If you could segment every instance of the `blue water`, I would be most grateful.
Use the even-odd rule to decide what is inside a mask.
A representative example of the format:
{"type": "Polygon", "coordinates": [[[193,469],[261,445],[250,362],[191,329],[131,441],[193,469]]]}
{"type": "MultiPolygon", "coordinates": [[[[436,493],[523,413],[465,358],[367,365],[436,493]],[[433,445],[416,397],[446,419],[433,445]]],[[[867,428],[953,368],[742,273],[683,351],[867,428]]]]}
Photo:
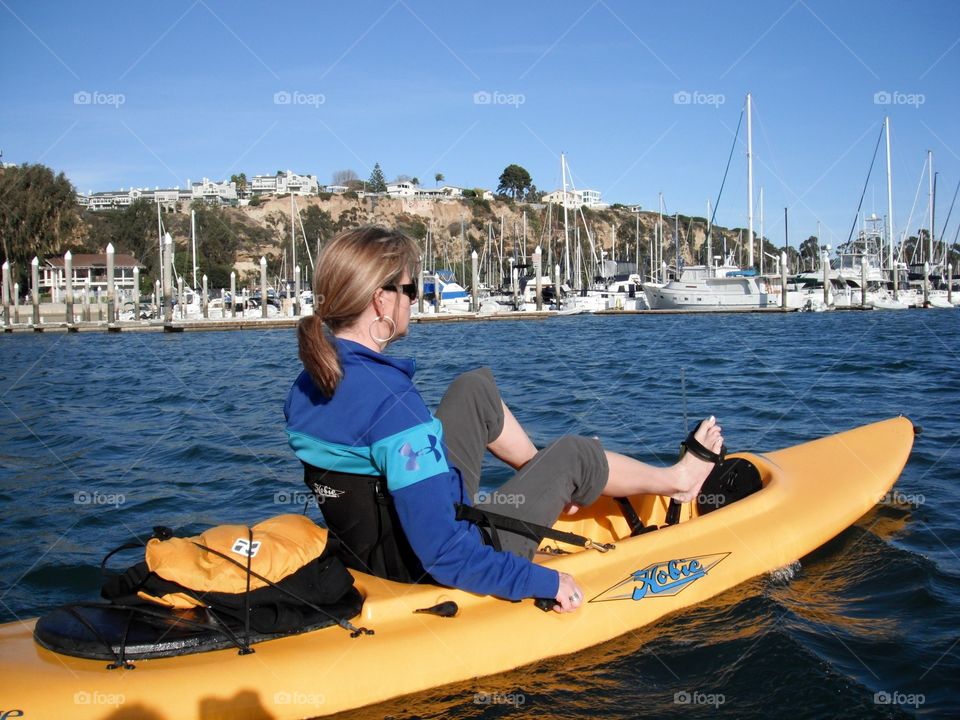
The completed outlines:
{"type": "MultiPolygon", "coordinates": [[[[960,452],[959,313],[939,311],[718,316],[568,317],[542,322],[500,322],[417,326],[392,351],[417,358],[419,388],[432,407],[455,374],[482,363],[494,368],[505,399],[539,445],[562,433],[598,434],[610,447],[651,462],[670,463],[685,429],[683,385],[690,420],[716,413],[731,449],[770,450],[902,413],[924,428],[894,494],[846,531],[786,573],[751,580],[712,601],[590,650],[492,678],[443,688],[354,713],[352,717],[701,717],[960,715],[960,452]]],[[[0,529],[0,620],[35,616],[60,603],[96,596],[103,552],[163,524],[193,532],[213,524],[254,520],[302,507],[301,472],[285,442],[281,404],[299,367],[293,330],[190,334],[48,334],[0,336],[0,490],[5,516],[0,529]]],[[[488,478],[505,478],[505,470],[489,464],[488,478]]]]}

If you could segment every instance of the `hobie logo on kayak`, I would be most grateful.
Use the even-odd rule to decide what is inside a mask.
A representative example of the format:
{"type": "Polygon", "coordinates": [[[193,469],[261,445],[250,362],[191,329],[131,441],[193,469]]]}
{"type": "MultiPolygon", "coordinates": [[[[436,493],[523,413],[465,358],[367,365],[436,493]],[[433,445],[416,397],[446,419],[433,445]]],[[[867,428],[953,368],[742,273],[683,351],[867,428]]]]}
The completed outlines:
{"type": "Polygon", "coordinates": [[[641,600],[645,598],[666,597],[674,596],[708,574],[711,570],[731,553],[726,552],[700,556],[667,560],[653,563],[633,573],[624,580],[589,601],[594,602],[617,600],[641,600]]]}

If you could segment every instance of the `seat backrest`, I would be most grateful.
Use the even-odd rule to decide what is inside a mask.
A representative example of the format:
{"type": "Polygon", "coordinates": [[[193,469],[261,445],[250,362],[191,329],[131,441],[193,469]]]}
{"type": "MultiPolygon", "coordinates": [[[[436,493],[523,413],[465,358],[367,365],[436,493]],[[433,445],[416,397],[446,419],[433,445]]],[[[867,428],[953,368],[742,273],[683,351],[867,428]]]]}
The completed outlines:
{"type": "Polygon", "coordinates": [[[432,578],[426,573],[404,534],[384,477],[358,475],[323,469],[304,463],[304,482],[314,494],[328,529],[339,541],[341,559],[348,567],[386,579],[407,583],[432,582],[432,578]]]}

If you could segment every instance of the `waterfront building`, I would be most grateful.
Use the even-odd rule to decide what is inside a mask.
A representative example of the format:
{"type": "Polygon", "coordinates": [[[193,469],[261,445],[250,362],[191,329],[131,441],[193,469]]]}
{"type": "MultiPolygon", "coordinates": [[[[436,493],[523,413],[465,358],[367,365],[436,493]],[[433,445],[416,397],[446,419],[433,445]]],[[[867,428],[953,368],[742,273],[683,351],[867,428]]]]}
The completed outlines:
{"type": "MultiPolygon", "coordinates": [[[[74,293],[80,293],[85,287],[89,279],[91,292],[107,291],[107,254],[74,254],[72,258],[72,272],[74,293]]],[[[42,291],[49,292],[55,301],[59,301],[66,287],[65,268],[64,258],[47,259],[41,268],[40,287],[42,291]]],[[[118,292],[132,291],[134,284],[134,268],[142,267],[135,257],[127,254],[114,254],[115,286],[118,292]]]]}

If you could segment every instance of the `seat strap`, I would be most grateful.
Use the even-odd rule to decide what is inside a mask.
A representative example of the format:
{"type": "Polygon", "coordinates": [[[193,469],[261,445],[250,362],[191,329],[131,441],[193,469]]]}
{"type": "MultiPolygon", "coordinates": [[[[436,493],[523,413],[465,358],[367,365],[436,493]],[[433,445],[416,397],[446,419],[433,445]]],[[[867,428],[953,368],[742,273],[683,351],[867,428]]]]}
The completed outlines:
{"type": "Polygon", "coordinates": [[[615,548],[614,543],[603,543],[593,541],[583,536],[528,522],[461,503],[455,505],[457,519],[472,522],[480,527],[490,528],[492,545],[497,549],[500,549],[498,534],[499,530],[506,530],[538,542],[543,539],[550,539],[587,549],[595,549],[602,553],[615,548]]]}

